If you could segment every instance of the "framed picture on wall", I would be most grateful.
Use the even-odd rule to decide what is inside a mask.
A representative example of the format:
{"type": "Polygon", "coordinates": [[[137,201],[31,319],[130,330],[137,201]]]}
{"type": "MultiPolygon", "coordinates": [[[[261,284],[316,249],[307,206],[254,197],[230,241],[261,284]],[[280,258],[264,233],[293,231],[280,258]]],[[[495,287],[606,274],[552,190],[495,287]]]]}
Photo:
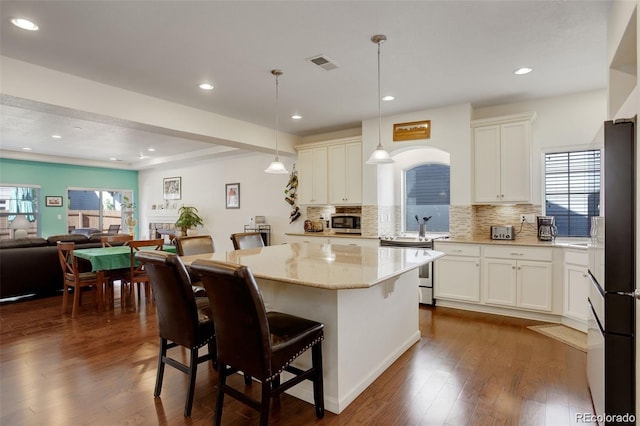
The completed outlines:
{"type": "Polygon", "coordinates": [[[227,209],[240,209],[240,184],[238,183],[225,184],[225,204],[227,209]]]}
{"type": "Polygon", "coordinates": [[[181,199],[181,177],[172,177],[168,178],[163,178],[163,196],[165,200],[177,200],[181,199]]]}
{"type": "Polygon", "coordinates": [[[63,205],[63,197],[61,196],[45,196],[45,203],[46,207],[62,207],[63,205]]]}

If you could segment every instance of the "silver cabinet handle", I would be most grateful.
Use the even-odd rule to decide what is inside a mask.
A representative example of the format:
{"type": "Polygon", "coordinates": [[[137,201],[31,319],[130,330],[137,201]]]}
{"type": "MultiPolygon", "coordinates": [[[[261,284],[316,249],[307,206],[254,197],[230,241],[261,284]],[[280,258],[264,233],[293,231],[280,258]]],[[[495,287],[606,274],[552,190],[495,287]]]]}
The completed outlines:
{"type": "Polygon", "coordinates": [[[524,255],[524,253],[521,253],[513,252],[509,254],[511,255],[520,256],[524,255]]]}
{"type": "Polygon", "coordinates": [[[616,292],[616,294],[624,296],[629,296],[634,298],[638,300],[640,300],[640,289],[636,289],[632,292],[616,292]]]}

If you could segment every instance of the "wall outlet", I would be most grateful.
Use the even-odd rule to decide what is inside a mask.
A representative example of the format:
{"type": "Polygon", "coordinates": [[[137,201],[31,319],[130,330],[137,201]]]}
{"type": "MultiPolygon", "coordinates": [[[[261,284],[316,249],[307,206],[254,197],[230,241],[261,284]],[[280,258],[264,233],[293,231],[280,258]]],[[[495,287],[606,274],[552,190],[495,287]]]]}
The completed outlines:
{"type": "Polygon", "coordinates": [[[532,214],[525,214],[521,215],[521,223],[524,222],[530,223],[531,224],[535,224],[536,220],[536,215],[532,214]]]}

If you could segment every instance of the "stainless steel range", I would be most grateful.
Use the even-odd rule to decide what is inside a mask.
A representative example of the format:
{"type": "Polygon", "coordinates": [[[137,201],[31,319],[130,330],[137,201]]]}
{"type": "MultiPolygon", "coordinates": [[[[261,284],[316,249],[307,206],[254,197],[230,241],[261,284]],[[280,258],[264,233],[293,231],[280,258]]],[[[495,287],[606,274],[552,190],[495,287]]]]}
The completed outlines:
{"type": "MultiPolygon", "coordinates": [[[[427,235],[424,237],[401,237],[397,236],[391,237],[380,237],[380,245],[384,247],[397,247],[423,249],[433,249],[433,240],[441,238],[448,238],[448,235],[437,234],[433,235],[427,235]]],[[[427,305],[435,306],[435,300],[433,297],[433,261],[420,267],[418,288],[419,290],[419,303],[427,305]]]]}

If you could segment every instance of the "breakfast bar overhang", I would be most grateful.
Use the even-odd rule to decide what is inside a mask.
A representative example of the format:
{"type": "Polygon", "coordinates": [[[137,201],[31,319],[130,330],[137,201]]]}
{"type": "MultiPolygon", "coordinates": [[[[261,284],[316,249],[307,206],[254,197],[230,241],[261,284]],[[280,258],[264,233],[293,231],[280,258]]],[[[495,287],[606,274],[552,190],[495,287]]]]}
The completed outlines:
{"type": "MultiPolygon", "coordinates": [[[[298,243],[202,255],[186,256],[182,258],[187,266],[194,262],[221,261],[248,266],[256,278],[267,309],[307,318],[324,323],[323,359],[325,408],[338,415],[385,370],[420,338],[418,314],[418,267],[442,257],[443,253],[427,249],[298,243]]],[[[313,404],[312,385],[305,381],[290,389],[288,393],[313,404]]],[[[295,364],[302,368],[311,366],[310,354],[305,353],[295,364]]]]}

